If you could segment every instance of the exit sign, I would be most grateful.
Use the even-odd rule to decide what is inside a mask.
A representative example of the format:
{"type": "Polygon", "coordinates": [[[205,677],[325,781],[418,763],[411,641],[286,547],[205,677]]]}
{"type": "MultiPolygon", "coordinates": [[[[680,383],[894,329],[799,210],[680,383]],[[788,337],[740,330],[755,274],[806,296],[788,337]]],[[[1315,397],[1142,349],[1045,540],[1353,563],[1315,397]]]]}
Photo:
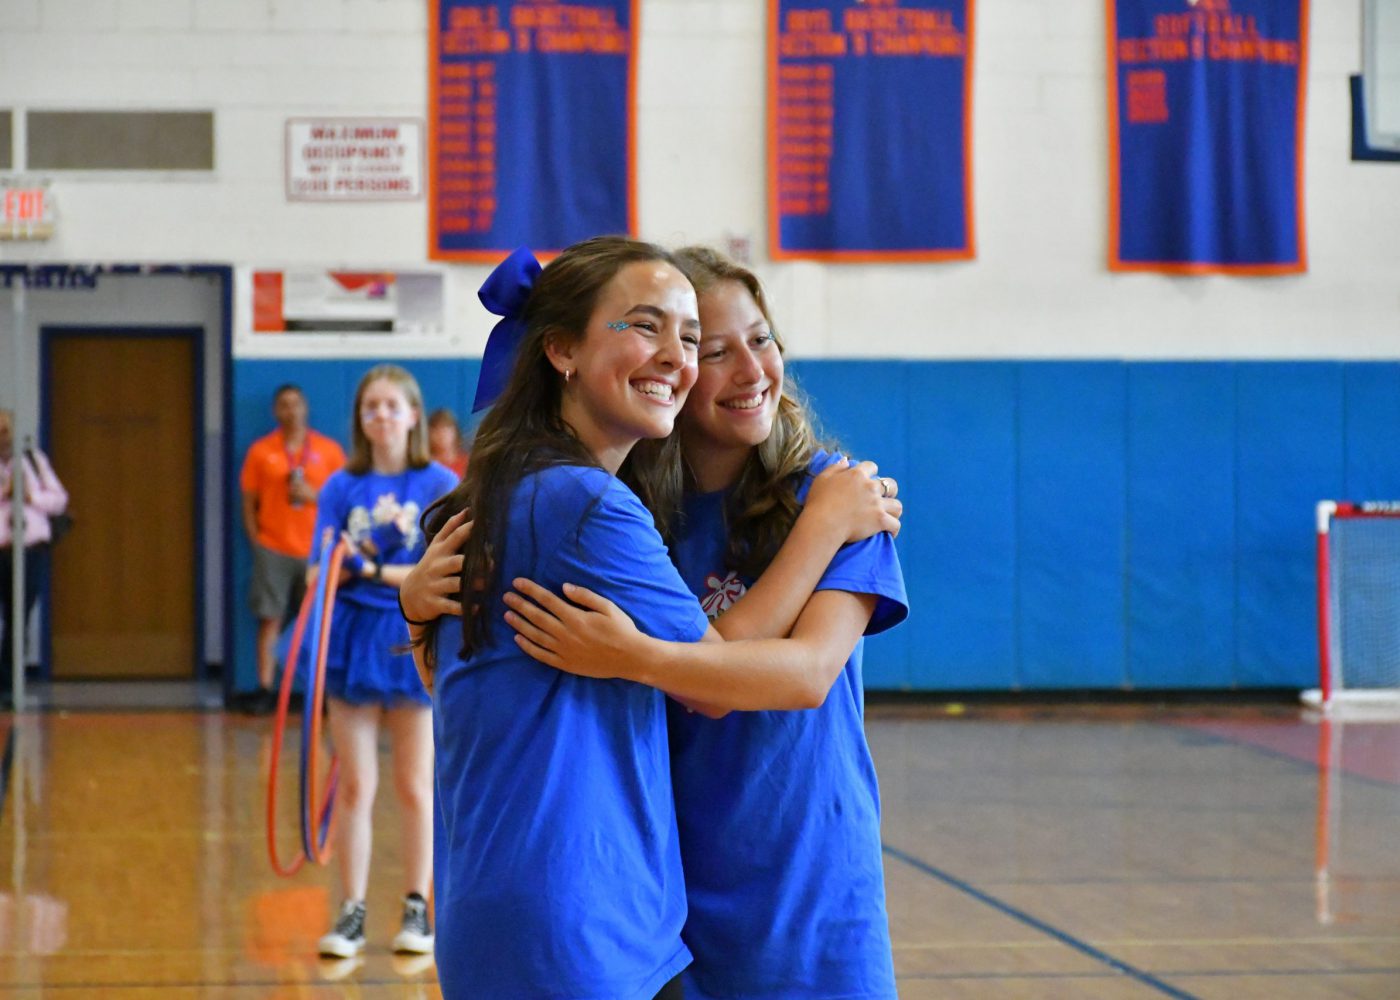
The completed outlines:
{"type": "Polygon", "coordinates": [[[46,185],[28,185],[12,182],[0,182],[0,239],[16,240],[35,239],[46,239],[53,235],[55,223],[53,197],[46,185]]]}

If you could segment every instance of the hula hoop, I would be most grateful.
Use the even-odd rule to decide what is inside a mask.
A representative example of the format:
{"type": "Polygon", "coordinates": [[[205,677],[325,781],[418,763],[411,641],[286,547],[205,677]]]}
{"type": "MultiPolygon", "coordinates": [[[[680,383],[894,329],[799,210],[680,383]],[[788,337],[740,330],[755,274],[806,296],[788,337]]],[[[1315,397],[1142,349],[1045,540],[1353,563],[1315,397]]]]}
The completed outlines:
{"type": "Polygon", "coordinates": [[[324,797],[321,804],[319,825],[312,822],[314,782],[308,787],[308,764],[315,766],[315,747],[319,745],[321,711],[330,616],[324,613],[328,600],[332,606],[338,586],[339,565],[343,558],[343,543],[331,548],[329,529],[320,562],[316,586],[308,589],[297,616],[280,687],[271,748],[266,812],[267,848],[272,867],[279,876],[289,877],[297,873],[308,858],[324,864],[331,854],[327,847],[338,775],[338,760],[333,754],[324,797]],[[313,654],[308,688],[315,687],[314,709],[311,696],[304,699],[308,709],[314,711],[315,741],[310,743],[311,759],[308,763],[308,744],[311,736],[304,714],[299,813],[304,851],[289,864],[283,864],[279,857],[276,844],[276,810],[279,768],[291,693],[308,621],[312,624],[313,654]],[[314,839],[309,835],[312,826],[319,826],[319,837],[314,839]]]}
{"type": "Polygon", "coordinates": [[[318,577],[318,584],[324,579],[324,587],[318,586],[318,597],[312,616],[317,655],[312,679],[303,706],[301,783],[301,829],[305,855],[323,866],[329,859],[330,805],[338,778],[338,761],[333,755],[319,829],[315,819],[316,783],[324,703],[325,669],[336,594],[338,590],[340,569],[347,550],[342,541],[333,547],[323,546],[322,575],[318,577]]]}
{"type": "Polygon", "coordinates": [[[266,836],[269,858],[275,873],[282,877],[294,876],[306,861],[305,853],[298,855],[290,865],[283,865],[279,859],[276,842],[276,809],[279,767],[291,691],[308,616],[314,601],[314,592],[308,589],[302,602],[296,620],[280,687],[271,748],[266,809],[266,836]]]}

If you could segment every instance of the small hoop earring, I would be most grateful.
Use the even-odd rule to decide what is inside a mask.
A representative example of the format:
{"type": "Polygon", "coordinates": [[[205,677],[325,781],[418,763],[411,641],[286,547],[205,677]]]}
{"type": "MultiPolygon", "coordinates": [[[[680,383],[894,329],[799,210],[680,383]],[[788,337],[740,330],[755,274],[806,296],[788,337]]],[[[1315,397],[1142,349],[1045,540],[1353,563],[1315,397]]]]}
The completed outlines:
{"type": "Polygon", "coordinates": [[[570,381],[573,371],[574,370],[565,368],[564,375],[566,383],[570,381]]]}

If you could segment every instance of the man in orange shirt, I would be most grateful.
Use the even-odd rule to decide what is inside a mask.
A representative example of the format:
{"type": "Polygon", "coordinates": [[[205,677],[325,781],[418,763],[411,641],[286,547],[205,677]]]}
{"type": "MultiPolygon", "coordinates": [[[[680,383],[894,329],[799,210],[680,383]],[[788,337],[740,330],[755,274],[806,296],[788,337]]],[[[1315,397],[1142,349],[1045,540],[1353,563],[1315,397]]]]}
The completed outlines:
{"type": "Polygon", "coordinates": [[[240,707],[254,714],[268,714],[276,705],[276,695],[273,689],[276,664],[275,648],[282,623],[301,600],[316,517],[316,502],[322,484],[347,461],[339,443],[307,427],[308,406],[300,386],[285,384],[275,391],[272,408],[279,427],[255,442],[248,451],[241,473],[243,523],[253,549],[254,560],[250,604],[259,621],[257,644],[258,690],[240,698],[240,707]]]}

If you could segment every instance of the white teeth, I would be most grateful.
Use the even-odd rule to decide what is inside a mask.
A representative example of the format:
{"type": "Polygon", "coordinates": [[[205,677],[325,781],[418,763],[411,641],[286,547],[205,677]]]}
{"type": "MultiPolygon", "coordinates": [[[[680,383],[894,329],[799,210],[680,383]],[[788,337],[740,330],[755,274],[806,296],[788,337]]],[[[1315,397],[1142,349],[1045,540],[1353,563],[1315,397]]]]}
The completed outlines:
{"type": "Polygon", "coordinates": [[[633,387],[640,393],[662,400],[669,401],[673,395],[673,387],[666,383],[650,381],[632,383],[633,387]]]}
{"type": "Polygon", "coordinates": [[[753,396],[725,401],[722,405],[726,408],[743,410],[747,410],[757,408],[763,403],[764,397],[764,393],[760,393],[753,396]]]}

